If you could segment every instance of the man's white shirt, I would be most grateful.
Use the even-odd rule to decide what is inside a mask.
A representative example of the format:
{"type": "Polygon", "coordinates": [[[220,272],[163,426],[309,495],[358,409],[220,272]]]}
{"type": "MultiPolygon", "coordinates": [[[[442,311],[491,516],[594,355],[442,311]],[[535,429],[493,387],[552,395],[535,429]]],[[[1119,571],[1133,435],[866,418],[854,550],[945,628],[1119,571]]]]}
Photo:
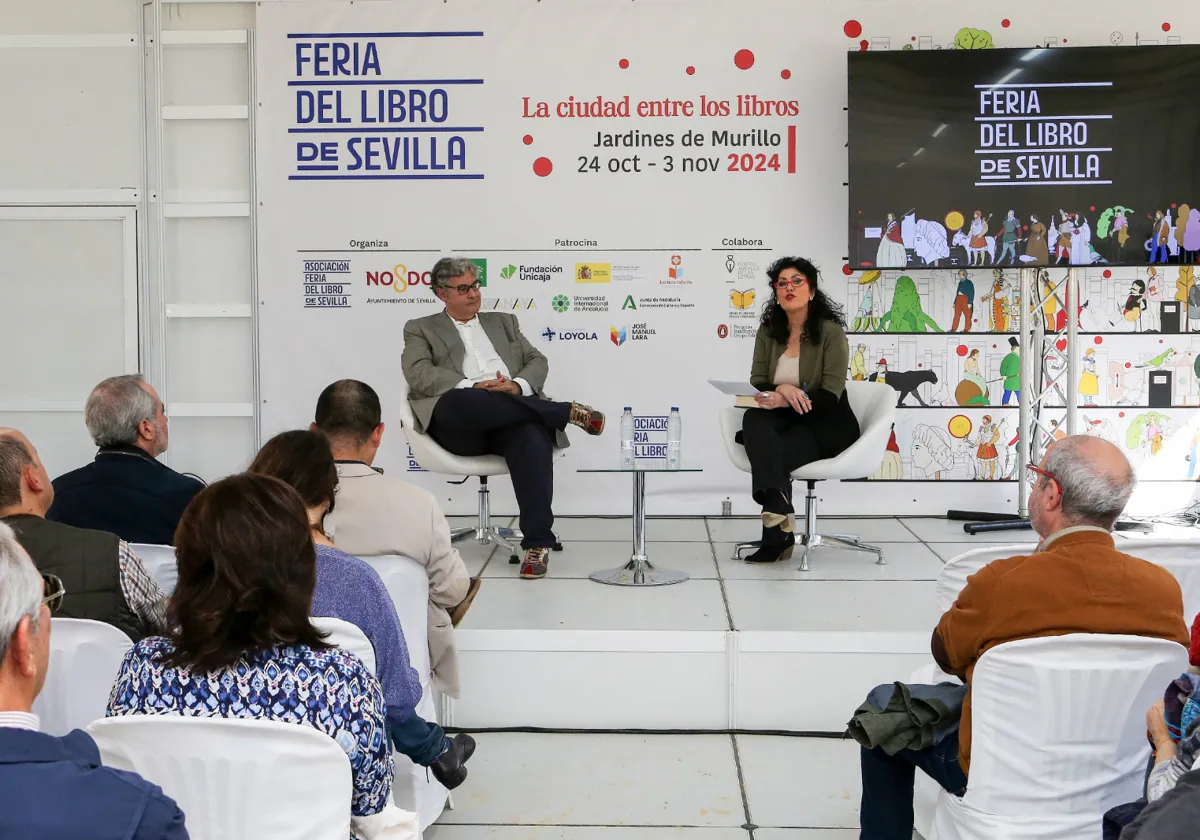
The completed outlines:
{"type": "MultiPolygon", "coordinates": [[[[512,374],[498,354],[476,315],[468,322],[462,322],[450,317],[466,349],[463,361],[463,370],[465,378],[457,384],[456,388],[472,388],[476,383],[495,379],[497,372],[510,379],[512,374]]],[[[512,378],[520,386],[523,396],[533,396],[533,390],[527,381],[521,378],[512,378]]]]}

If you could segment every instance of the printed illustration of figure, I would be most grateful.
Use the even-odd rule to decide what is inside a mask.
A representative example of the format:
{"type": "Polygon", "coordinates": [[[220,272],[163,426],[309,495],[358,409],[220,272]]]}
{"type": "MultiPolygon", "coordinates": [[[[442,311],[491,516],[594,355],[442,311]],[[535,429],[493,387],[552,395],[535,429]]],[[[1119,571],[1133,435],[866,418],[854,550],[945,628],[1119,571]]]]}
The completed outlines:
{"type": "Polygon", "coordinates": [[[996,254],[995,249],[995,238],[987,235],[988,229],[988,219],[984,219],[980,210],[975,210],[973,216],[968,233],[964,235],[961,230],[954,236],[954,244],[964,247],[968,252],[969,265],[983,266],[985,253],[989,262],[995,263],[996,254]]]}
{"type": "MultiPolygon", "coordinates": [[[[1185,311],[1187,319],[1185,323],[1188,331],[1194,332],[1200,330],[1200,290],[1195,282],[1195,267],[1190,265],[1181,267],[1177,276],[1175,300],[1182,302],[1181,316],[1185,311]]],[[[1200,221],[1196,225],[1200,229],[1200,221]]],[[[1181,322],[1181,328],[1185,325],[1181,322]]]]}
{"type": "Polygon", "coordinates": [[[862,297],[859,308],[851,328],[851,332],[867,332],[877,329],[879,321],[879,280],[881,276],[881,272],[877,270],[867,270],[859,277],[859,285],[863,288],[862,297]]]}
{"type": "Polygon", "coordinates": [[[1189,481],[1194,479],[1198,455],[1200,455],[1200,427],[1192,435],[1190,446],[1190,452],[1187,457],[1188,465],[1188,470],[1187,477],[1189,481]]]}
{"type": "Polygon", "coordinates": [[[1010,351],[1001,362],[1000,373],[1004,380],[1004,391],[1002,399],[1002,405],[1008,406],[1010,397],[1016,396],[1018,406],[1020,402],[1021,378],[1021,362],[1019,352],[1019,340],[1014,336],[1009,336],[1010,351]]]}
{"type": "Polygon", "coordinates": [[[1083,371],[1080,376],[1078,387],[1078,392],[1086,406],[1096,406],[1095,399],[1099,392],[1099,383],[1094,349],[1087,349],[1083,359],[1083,371]]]}
{"type": "Polygon", "coordinates": [[[1088,265],[1094,262],[1093,256],[1090,249],[1090,226],[1086,218],[1077,214],[1073,220],[1073,225],[1070,237],[1069,256],[1071,265],[1088,265]]]}
{"type": "Polygon", "coordinates": [[[879,469],[868,478],[872,480],[898,480],[903,478],[903,464],[895,434],[895,425],[892,424],[889,440],[879,469]]]}
{"type": "Polygon", "coordinates": [[[1082,430],[1084,434],[1101,438],[1115,445],[1120,446],[1118,438],[1111,421],[1106,419],[1091,419],[1086,415],[1082,415],[1082,430]]]}
{"type": "Polygon", "coordinates": [[[1060,427],[1057,420],[1051,420],[1050,423],[1051,428],[1050,437],[1056,441],[1065,439],[1067,435],[1064,430],[1060,427]]]}
{"type": "Polygon", "coordinates": [[[1133,365],[1137,368],[1150,368],[1157,369],[1169,363],[1173,359],[1177,351],[1173,348],[1168,348],[1150,360],[1133,365]]]}
{"type": "Polygon", "coordinates": [[[955,460],[953,450],[943,431],[927,424],[919,424],[913,428],[911,454],[914,479],[942,480],[942,473],[953,469],[955,460]]]}
{"type": "Polygon", "coordinates": [[[978,465],[978,478],[982,480],[995,480],[997,476],[997,470],[999,454],[996,445],[1001,436],[997,425],[993,423],[991,416],[985,415],[981,420],[979,428],[977,442],[967,441],[977,445],[976,458],[978,465]]]}
{"type": "Polygon", "coordinates": [[[903,242],[901,228],[894,215],[890,212],[877,250],[876,265],[881,268],[901,268],[907,265],[907,257],[903,242]]]}
{"type": "Polygon", "coordinates": [[[972,349],[965,360],[963,378],[955,389],[955,400],[959,406],[989,405],[989,391],[986,382],[980,373],[979,366],[979,349],[972,349]]]}
{"type": "Polygon", "coordinates": [[[1002,247],[997,262],[1005,262],[1005,254],[1009,254],[1008,263],[1017,264],[1017,246],[1021,225],[1020,220],[1016,218],[1015,210],[1010,209],[1002,223],[1002,232],[1000,238],[1002,247]]]}
{"type": "Polygon", "coordinates": [[[1145,331],[1150,332],[1161,332],[1161,307],[1164,299],[1163,290],[1163,281],[1154,267],[1147,267],[1146,291],[1144,299],[1145,331]]]}
{"type": "Polygon", "coordinates": [[[1057,314],[1059,307],[1058,297],[1054,293],[1057,287],[1051,280],[1048,270],[1041,268],[1038,272],[1038,280],[1041,290],[1041,294],[1043,299],[1042,308],[1045,320],[1045,330],[1050,331],[1055,331],[1059,329],[1057,325],[1058,321],[1057,314]]]}
{"type": "Polygon", "coordinates": [[[986,302],[991,301],[990,324],[990,330],[994,332],[1009,332],[1009,307],[1008,288],[1002,271],[996,268],[993,272],[993,282],[992,291],[980,300],[986,302]]]}
{"type": "Polygon", "coordinates": [[[975,293],[974,284],[969,278],[969,272],[965,269],[960,269],[958,273],[958,282],[954,304],[954,318],[949,332],[957,332],[960,316],[964,319],[964,332],[970,332],[972,324],[975,293]]]}
{"type": "Polygon", "coordinates": [[[924,265],[931,265],[950,256],[950,250],[949,239],[946,227],[936,221],[921,219],[914,222],[912,241],[913,249],[924,265]]]}
{"type": "Polygon", "coordinates": [[[877,364],[877,369],[874,375],[875,381],[882,383],[886,383],[887,379],[887,362],[886,358],[880,358],[877,364]]]}
{"type": "Polygon", "coordinates": [[[1163,429],[1160,421],[1161,415],[1152,412],[1147,416],[1148,420],[1145,430],[1145,440],[1150,449],[1150,453],[1151,457],[1157,456],[1162,449],[1163,441],[1163,429]]]}
{"type": "Polygon", "coordinates": [[[1045,265],[1049,263],[1049,255],[1046,226],[1035,213],[1030,215],[1029,235],[1026,247],[1026,263],[1038,265],[1045,265]]]}
{"type": "Polygon", "coordinates": [[[868,347],[860,342],[851,358],[850,368],[851,378],[854,381],[865,381],[867,376],[865,354],[868,347]]]}
{"type": "Polygon", "coordinates": [[[1127,300],[1122,310],[1122,314],[1125,321],[1132,324],[1135,332],[1140,332],[1141,318],[1146,305],[1145,301],[1146,283],[1139,279],[1132,282],[1127,300]]]}
{"type": "Polygon", "coordinates": [[[903,275],[897,279],[890,310],[880,320],[877,331],[909,333],[923,333],[927,331],[944,332],[931,317],[923,311],[915,283],[909,276],[903,275]]]}
{"type": "Polygon", "coordinates": [[[1182,249],[1186,254],[1186,262],[1191,263],[1195,261],[1200,250],[1200,209],[1190,208],[1188,215],[1188,222],[1182,242],[1182,249]]]}
{"type": "Polygon", "coordinates": [[[1149,263],[1153,264],[1159,261],[1160,254],[1163,265],[1168,262],[1169,252],[1168,245],[1170,238],[1170,219],[1160,210],[1155,210],[1154,229],[1150,241],[1150,256],[1149,263]]]}
{"type": "Polygon", "coordinates": [[[1127,243],[1129,239],[1129,225],[1124,208],[1118,208],[1112,227],[1112,235],[1115,237],[1117,245],[1117,258],[1119,262],[1123,262],[1125,249],[1127,243]]]}
{"type": "Polygon", "coordinates": [[[1149,457],[1154,457],[1162,450],[1170,417],[1151,410],[1134,418],[1127,432],[1125,442],[1127,450],[1136,451],[1143,448],[1148,449],[1149,457]]]}
{"type": "Polygon", "coordinates": [[[1070,262],[1072,237],[1075,231],[1074,216],[1060,209],[1059,215],[1060,221],[1057,227],[1057,251],[1055,263],[1059,264],[1065,259],[1070,262]]]}

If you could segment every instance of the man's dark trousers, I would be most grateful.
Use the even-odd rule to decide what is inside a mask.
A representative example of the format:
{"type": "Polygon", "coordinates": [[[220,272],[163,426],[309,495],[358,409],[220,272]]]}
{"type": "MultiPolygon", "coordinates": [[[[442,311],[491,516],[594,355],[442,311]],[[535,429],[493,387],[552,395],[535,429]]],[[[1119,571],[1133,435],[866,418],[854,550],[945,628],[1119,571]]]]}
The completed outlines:
{"type": "Polygon", "coordinates": [[[553,532],[553,442],[555,430],[565,429],[570,417],[570,404],[476,388],[459,388],[443,394],[435,406],[429,429],[430,436],[447,451],[460,456],[499,455],[505,457],[520,511],[520,529],[523,535],[522,548],[551,548],[557,542],[553,532]]]}

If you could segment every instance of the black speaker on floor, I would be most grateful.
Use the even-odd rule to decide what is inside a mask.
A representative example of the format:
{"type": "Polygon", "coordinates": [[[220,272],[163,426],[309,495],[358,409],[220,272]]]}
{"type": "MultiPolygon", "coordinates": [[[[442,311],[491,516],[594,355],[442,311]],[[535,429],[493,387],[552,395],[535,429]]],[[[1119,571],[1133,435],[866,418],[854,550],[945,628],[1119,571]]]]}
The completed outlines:
{"type": "Polygon", "coordinates": [[[1181,332],[1181,306],[1179,301],[1164,301],[1160,303],[1161,309],[1160,324],[1161,322],[1161,332],[1165,334],[1170,333],[1177,334],[1181,332]]]}
{"type": "Polygon", "coordinates": [[[1172,408],[1172,388],[1173,372],[1164,370],[1151,370],[1148,375],[1148,406],[1152,408],[1172,408]]]}

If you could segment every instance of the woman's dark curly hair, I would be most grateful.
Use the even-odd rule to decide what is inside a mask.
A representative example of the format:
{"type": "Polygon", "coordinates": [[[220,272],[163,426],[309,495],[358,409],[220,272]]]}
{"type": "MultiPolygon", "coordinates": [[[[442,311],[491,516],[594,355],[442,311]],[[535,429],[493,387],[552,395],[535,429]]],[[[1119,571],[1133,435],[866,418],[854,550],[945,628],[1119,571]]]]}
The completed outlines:
{"type": "Polygon", "coordinates": [[[812,298],[808,306],[808,314],[801,337],[802,342],[816,345],[820,340],[822,323],[827,320],[832,321],[845,329],[846,325],[844,312],[838,304],[831,302],[819,286],[820,272],[812,262],[804,258],[789,256],[777,260],[769,266],[767,273],[770,281],[771,299],[764,308],[761,321],[771,338],[780,343],[786,344],[791,333],[787,315],[778,301],[775,284],[783,270],[790,268],[797,270],[806,280],[812,293],[812,298]]]}
{"type": "Polygon", "coordinates": [[[241,474],[226,478],[202,490],[185,509],[175,536],[179,580],[169,608],[175,628],[169,636],[174,649],[165,659],[166,664],[210,673],[277,645],[328,648],[323,635],[309,620],[316,577],[316,556],[305,506],[296,491],[279,479],[261,475],[241,474]]]}

